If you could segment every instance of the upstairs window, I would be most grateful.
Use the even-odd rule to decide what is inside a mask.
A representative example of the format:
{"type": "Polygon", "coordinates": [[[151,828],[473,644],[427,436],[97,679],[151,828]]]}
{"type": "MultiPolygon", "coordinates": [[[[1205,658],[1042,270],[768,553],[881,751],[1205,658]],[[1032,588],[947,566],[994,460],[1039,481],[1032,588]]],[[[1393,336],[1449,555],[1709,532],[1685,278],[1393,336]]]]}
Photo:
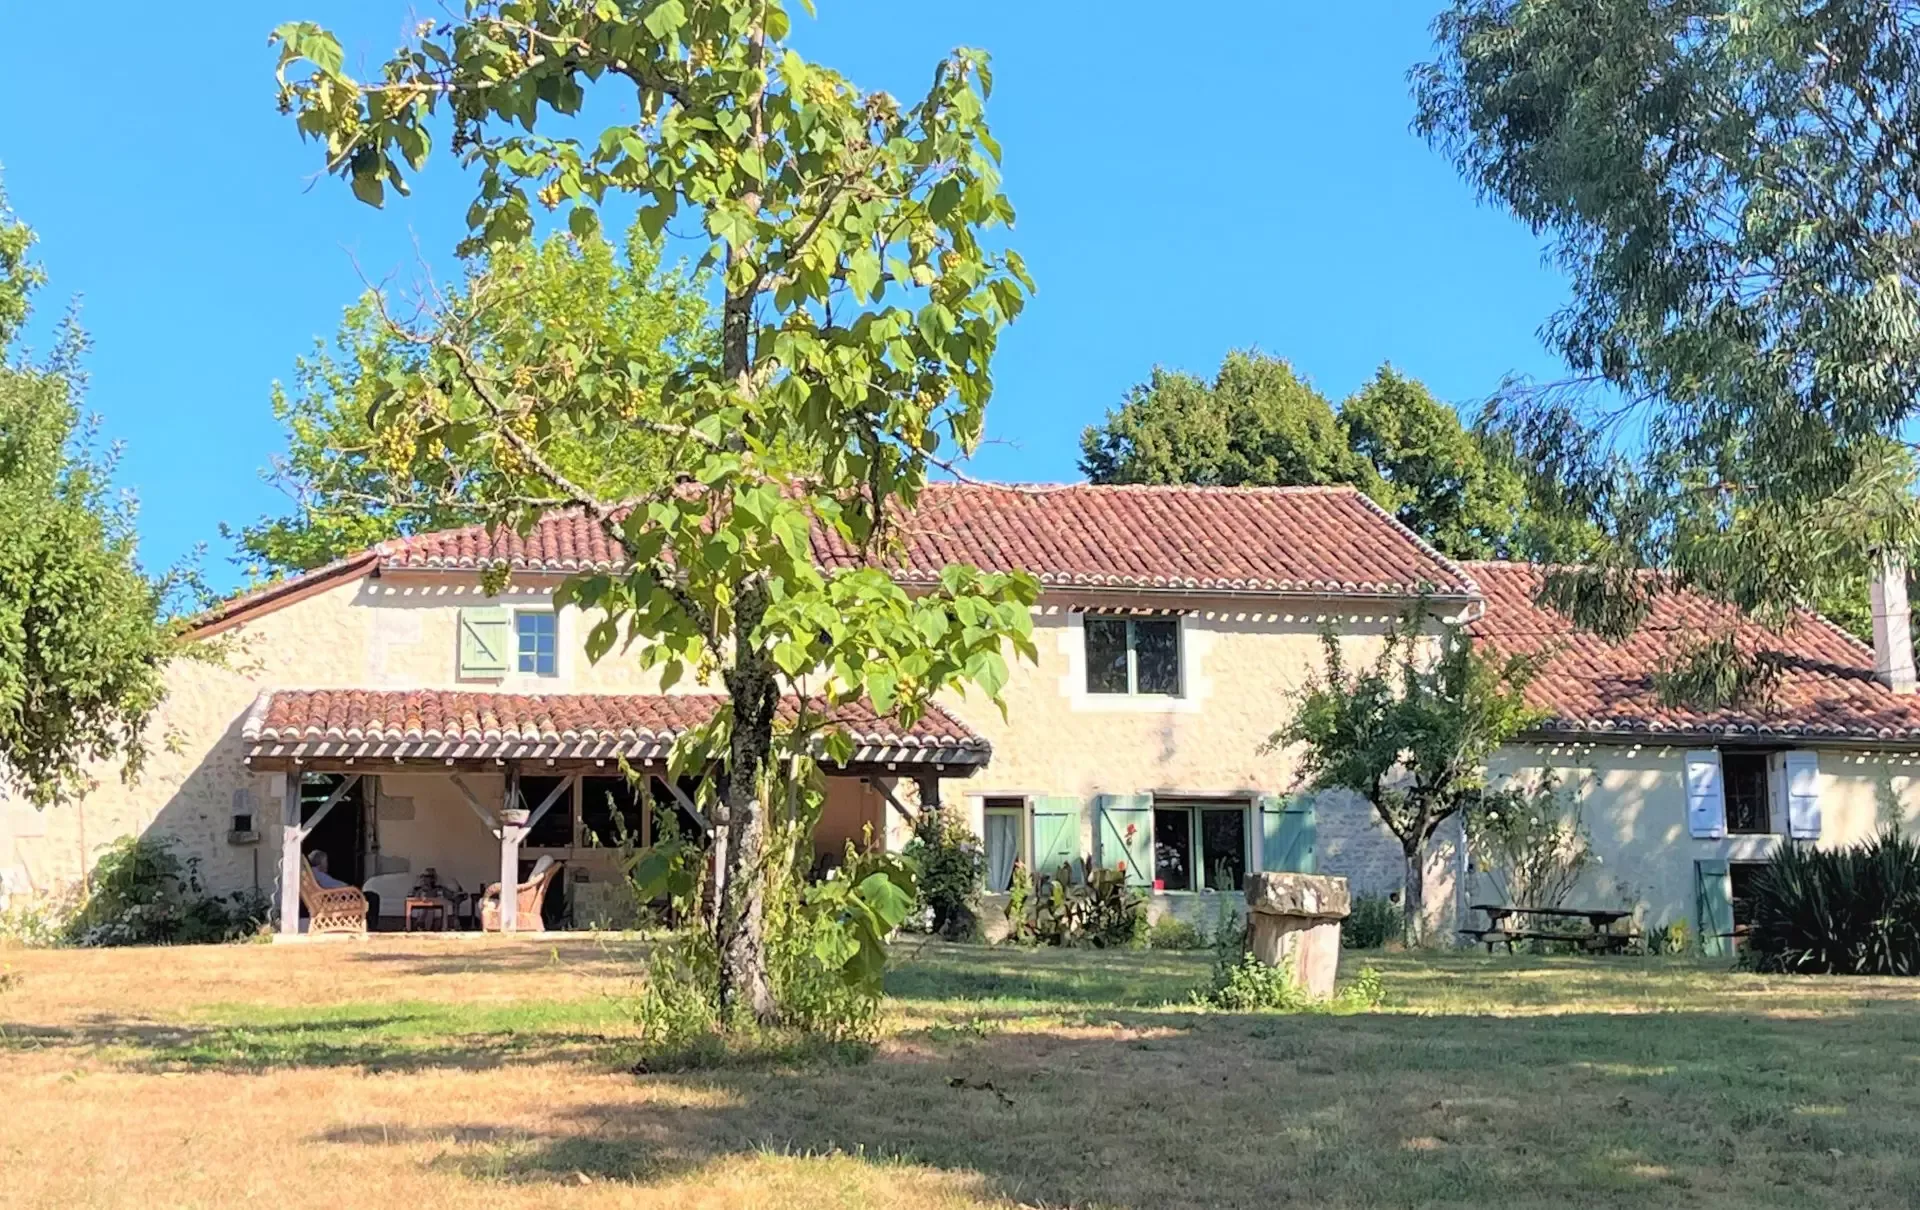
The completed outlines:
{"type": "Polygon", "coordinates": [[[1089,616],[1084,620],[1088,694],[1180,696],[1181,690],[1180,628],[1178,619],[1089,616]]]}
{"type": "Polygon", "coordinates": [[[1726,809],[1726,829],[1729,834],[1767,834],[1772,831],[1770,806],[1771,778],[1768,757],[1766,753],[1723,751],[1721,755],[1726,809]]]}
{"type": "Polygon", "coordinates": [[[515,615],[517,646],[517,668],[520,673],[544,677],[557,676],[557,617],[552,611],[522,611],[515,615]]]}

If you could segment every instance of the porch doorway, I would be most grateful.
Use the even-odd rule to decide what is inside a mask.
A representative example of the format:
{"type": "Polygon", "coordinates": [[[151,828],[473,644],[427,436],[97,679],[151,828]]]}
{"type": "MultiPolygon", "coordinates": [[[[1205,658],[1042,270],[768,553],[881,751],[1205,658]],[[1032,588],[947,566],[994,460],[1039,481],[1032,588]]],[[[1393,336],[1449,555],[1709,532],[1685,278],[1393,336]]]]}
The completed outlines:
{"type": "MultiPolygon", "coordinates": [[[[369,781],[364,777],[352,786],[308,834],[302,845],[303,855],[325,852],[330,876],[350,886],[361,886],[365,883],[366,829],[365,791],[369,781]]],[[[300,783],[301,818],[303,825],[310,823],[346,777],[342,774],[307,774],[300,783]]]]}

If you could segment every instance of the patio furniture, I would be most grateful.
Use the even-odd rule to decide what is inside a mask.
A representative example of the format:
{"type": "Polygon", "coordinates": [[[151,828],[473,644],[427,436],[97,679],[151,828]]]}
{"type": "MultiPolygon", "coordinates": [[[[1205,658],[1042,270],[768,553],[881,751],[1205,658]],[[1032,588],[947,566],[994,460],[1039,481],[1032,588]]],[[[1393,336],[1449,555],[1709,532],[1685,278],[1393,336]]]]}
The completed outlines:
{"type": "MultiPolygon", "coordinates": [[[[520,928],[537,929],[545,927],[540,922],[547,889],[561,866],[551,856],[542,856],[536,864],[527,879],[517,885],[517,923],[520,928]]],[[[480,906],[483,928],[487,931],[500,931],[500,885],[494,882],[485,889],[480,906]]]]}
{"type": "Polygon", "coordinates": [[[1589,953],[1615,953],[1623,951],[1635,938],[1631,932],[1613,932],[1613,925],[1632,916],[1631,910],[1583,908],[1545,908],[1489,904],[1473,904],[1471,910],[1485,913],[1489,925],[1480,929],[1464,928],[1458,931],[1485,945],[1489,954],[1501,943],[1512,953],[1514,941],[1527,940],[1556,941],[1577,945],[1589,953]],[[1585,920],[1592,931],[1583,933],[1553,927],[1551,922],[1585,920]],[[1526,917],[1525,921],[1515,922],[1515,917],[1526,917]]]}
{"type": "Polygon", "coordinates": [[[417,920],[420,931],[448,931],[451,917],[450,905],[443,897],[435,896],[409,897],[405,900],[405,931],[415,931],[417,920]]]}
{"type": "Polygon", "coordinates": [[[365,934],[367,930],[368,902],[361,890],[350,886],[323,888],[319,883],[309,863],[303,856],[300,862],[300,896],[309,916],[309,932],[313,934],[365,934]]]}
{"type": "Polygon", "coordinates": [[[415,880],[412,874],[403,872],[378,875],[366,879],[361,888],[371,899],[377,899],[377,919],[369,919],[370,927],[398,930],[402,926],[405,913],[404,903],[410,896],[415,880]]]}

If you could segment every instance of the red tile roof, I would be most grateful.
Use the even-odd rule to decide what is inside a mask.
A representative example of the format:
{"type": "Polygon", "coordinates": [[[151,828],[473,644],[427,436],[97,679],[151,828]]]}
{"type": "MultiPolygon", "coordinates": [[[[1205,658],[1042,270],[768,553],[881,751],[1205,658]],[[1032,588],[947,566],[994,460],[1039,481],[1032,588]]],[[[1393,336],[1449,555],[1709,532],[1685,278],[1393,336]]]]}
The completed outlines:
{"type": "Polygon", "coordinates": [[[1552,651],[1527,693],[1531,703],[1552,714],[1543,731],[1617,735],[1728,737],[1816,736],[1910,741],[1920,739],[1920,695],[1896,695],[1873,677],[1873,651],[1824,619],[1806,613],[1781,633],[1770,631],[1726,605],[1688,591],[1665,591],[1655,594],[1649,616],[1636,633],[1619,644],[1576,630],[1567,618],[1535,602],[1547,570],[1526,564],[1475,562],[1464,566],[1485,593],[1485,613],[1469,630],[1497,650],[1507,654],[1552,651]],[[1718,633],[1730,623],[1741,646],[1751,652],[1777,652],[1782,671],[1771,704],[1701,710],[1663,705],[1655,686],[1655,672],[1686,644],[1718,633]]]}
{"type": "MultiPolygon", "coordinates": [[[[891,570],[908,582],[930,581],[949,563],[966,563],[993,571],[1030,570],[1049,586],[1247,592],[1259,594],[1472,597],[1475,586],[1458,565],[1446,560],[1363,494],[1349,487],[1217,488],[1179,486],[1012,486],[930,483],[918,508],[901,522],[906,545],[903,565],[891,570]]],[[[477,526],[393,540],[380,546],[384,568],[478,568],[503,561],[516,570],[569,572],[618,566],[620,553],[595,524],[576,512],[550,515],[525,536],[477,526]]],[[[834,534],[816,533],[815,553],[825,567],[851,566],[857,558],[834,534]]]]}
{"type": "MultiPolygon", "coordinates": [[[[422,759],[555,758],[658,759],[683,733],[709,720],[725,698],[706,694],[523,694],[453,690],[335,690],[273,690],[260,694],[242,723],[242,737],[251,747],[250,758],[293,756],[354,756],[422,759]]],[[[984,765],[990,754],[989,743],[936,706],[907,729],[858,702],[833,709],[830,720],[851,733],[858,762],[938,762],[965,765],[984,765]]],[[[797,699],[784,700],[779,716],[790,723],[797,715],[797,699]]]]}

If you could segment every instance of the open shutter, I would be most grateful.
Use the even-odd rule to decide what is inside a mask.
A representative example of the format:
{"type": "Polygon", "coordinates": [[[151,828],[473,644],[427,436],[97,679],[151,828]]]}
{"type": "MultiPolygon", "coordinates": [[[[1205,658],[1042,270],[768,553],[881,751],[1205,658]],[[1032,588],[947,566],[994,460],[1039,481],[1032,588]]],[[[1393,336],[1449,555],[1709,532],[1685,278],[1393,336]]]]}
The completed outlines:
{"type": "Polygon", "coordinates": [[[1729,863],[1722,859],[1704,859],[1695,862],[1696,874],[1697,916],[1702,954],[1711,957],[1727,957],[1731,952],[1731,936],[1734,928],[1730,884],[1729,863]]]}
{"type": "Polygon", "coordinates": [[[509,618],[507,610],[501,607],[472,607],[459,610],[459,675],[463,678],[487,678],[504,676],[508,670],[509,632],[509,618]]]}
{"type": "Polygon", "coordinates": [[[1719,753],[1716,749],[1688,750],[1685,755],[1685,774],[1689,833],[1696,839],[1718,839],[1726,836],[1726,816],[1723,779],[1719,753]]]}
{"type": "Polygon", "coordinates": [[[1258,801],[1262,840],[1260,868],[1264,871],[1314,873],[1316,866],[1317,826],[1314,797],[1310,795],[1279,796],[1263,794],[1258,801]]]}
{"type": "Polygon", "coordinates": [[[1787,812],[1790,836],[1796,839],[1817,840],[1821,833],[1822,819],[1820,795],[1821,781],[1817,751],[1796,750],[1785,753],[1784,759],[1787,812]]]}
{"type": "Polygon", "coordinates": [[[1107,795],[1097,797],[1099,826],[1096,832],[1100,865],[1105,868],[1125,867],[1128,885],[1150,887],[1154,878],[1152,795],[1107,795]]]}
{"type": "Polygon", "coordinates": [[[1032,810],[1034,833],[1034,863],[1032,873],[1035,878],[1054,875],[1063,864],[1069,866],[1076,881],[1084,877],[1084,855],[1081,850],[1081,819],[1080,800],[1073,797],[1044,796],[1034,799],[1032,810]]]}

